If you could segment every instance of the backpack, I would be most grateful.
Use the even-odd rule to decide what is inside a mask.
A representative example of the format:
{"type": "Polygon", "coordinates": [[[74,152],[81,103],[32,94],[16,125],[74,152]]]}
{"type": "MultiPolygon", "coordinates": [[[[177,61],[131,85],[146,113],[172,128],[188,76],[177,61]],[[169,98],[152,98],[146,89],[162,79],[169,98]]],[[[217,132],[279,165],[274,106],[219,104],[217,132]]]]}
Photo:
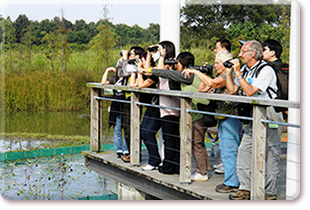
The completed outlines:
{"type": "Polygon", "coordinates": [[[268,65],[272,67],[276,75],[277,79],[277,84],[278,90],[276,91],[274,90],[270,87],[267,88],[267,91],[270,98],[272,99],[270,91],[271,91],[277,94],[277,97],[274,99],[287,100],[288,100],[288,91],[289,71],[289,65],[285,63],[280,62],[282,61],[270,62],[266,61],[267,63],[258,68],[255,74],[255,77],[257,77],[261,70],[263,68],[268,65]]]}
{"type": "MultiPolygon", "coordinates": [[[[271,95],[271,91],[277,94],[277,97],[274,99],[287,100],[288,100],[288,92],[289,86],[288,88],[289,82],[289,65],[285,63],[284,63],[280,60],[278,60],[274,62],[265,61],[268,63],[262,65],[257,69],[255,73],[255,77],[256,77],[260,74],[261,69],[268,65],[271,66],[274,71],[276,75],[277,81],[277,85],[278,89],[276,92],[273,88],[269,87],[267,88],[267,92],[270,98],[273,99],[271,95]]],[[[286,120],[287,116],[288,115],[284,112],[288,110],[289,109],[282,107],[274,107],[275,111],[278,112],[282,112],[284,120],[285,118],[286,120]]]]}

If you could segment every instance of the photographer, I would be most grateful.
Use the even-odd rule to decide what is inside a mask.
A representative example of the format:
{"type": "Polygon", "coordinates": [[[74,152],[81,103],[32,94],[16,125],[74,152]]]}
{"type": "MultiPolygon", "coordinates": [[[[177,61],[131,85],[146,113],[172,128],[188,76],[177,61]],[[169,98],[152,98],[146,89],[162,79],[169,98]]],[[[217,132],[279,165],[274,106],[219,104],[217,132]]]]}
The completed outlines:
{"type": "MultiPolygon", "coordinates": [[[[156,169],[159,165],[161,163],[161,159],[159,154],[157,142],[156,138],[156,134],[160,128],[160,124],[159,121],[160,117],[160,113],[159,108],[148,106],[144,114],[140,128],[140,137],[144,142],[149,154],[148,164],[141,169],[145,171],[150,171],[156,169]]],[[[138,78],[136,71],[131,74],[130,87],[149,88],[156,88],[159,82],[159,78],[155,76],[148,76],[138,73],[138,78]]],[[[155,63],[152,57],[152,52],[148,52],[141,55],[142,58],[137,60],[136,64],[138,69],[146,67],[146,63],[150,63],[153,68],[155,63]]],[[[140,102],[145,103],[156,105],[160,104],[159,103],[159,96],[152,94],[143,94],[141,93],[139,98],[140,102]]]]}
{"type": "MultiPolygon", "coordinates": [[[[225,193],[238,191],[239,183],[236,171],[237,159],[237,153],[240,143],[242,136],[242,124],[239,119],[229,118],[219,118],[218,130],[219,140],[221,155],[225,170],[225,174],[224,183],[220,185],[216,186],[216,191],[221,193],[225,193]]],[[[233,64],[228,62],[233,58],[231,53],[226,50],[222,50],[216,54],[214,67],[217,71],[217,75],[214,79],[202,73],[198,70],[192,69],[187,69],[184,73],[186,78],[194,74],[198,76],[201,80],[204,85],[202,85],[200,91],[204,92],[211,91],[216,94],[228,94],[225,86],[226,74],[226,68],[231,68],[233,64]]],[[[234,103],[223,101],[216,101],[217,108],[216,112],[227,114],[234,114],[236,106],[234,103]]]]}
{"type": "MultiPolygon", "coordinates": [[[[141,72],[150,74],[171,80],[180,83],[181,90],[193,92],[197,92],[200,84],[200,79],[194,75],[193,75],[188,78],[184,78],[182,71],[188,67],[194,65],[194,55],[188,52],[181,52],[175,60],[171,59],[163,63],[169,66],[169,70],[159,69],[153,69],[141,70],[141,72]]],[[[200,180],[198,181],[208,180],[208,176],[207,172],[210,170],[210,166],[208,156],[204,142],[205,134],[208,128],[203,124],[202,119],[202,114],[192,113],[193,126],[192,135],[193,140],[192,143],[193,145],[192,150],[197,166],[197,170],[191,177],[192,180],[200,180]]],[[[198,103],[207,104],[211,101],[205,99],[193,98],[192,103],[192,110],[198,110],[197,105],[198,103]]],[[[206,67],[198,67],[203,68],[212,73],[212,66],[208,68],[206,67]]]]}
{"type": "MultiPolygon", "coordinates": [[[[160,121],[156,121],[154,125],[158,130],[162,128],[164,144],[164,158],[162,166],[157,167],[159,172],[165,174],[179,174],[180,151],[180,139],[179,126],[180,112],[176,110],[170,109],[160,108],[160,121]]],[[[162,69],[169,69],[169,65],[165,65],[163,61],[173,59],[175,56],[175,47],[173,43],[169,41],[163,41],[156,45],[156,50],[152,52],[153,56],[156,54],[159,56],[157,68],[162,69]]],[[[166,96],[160,95],[159,100],[159,106],[171,107],[180,108],[180,98],[176,96],[166,96]]],[[[159,77],[159,89],[170,90],[169,85],[169,80],[165,78],[159,77]]],[[[152,66],[148,61],[144,68],[148,69],[152,66]]]]}
{"type": "MultiPolygon", "coordinates": [[[[121,130],[122,128],[124,131],[124,137],[126,141],[127,148],[124,147],[124,145],[121,147],[115,146],[116,151],[118,156],[126,163],[130,162],[130,104],[116,102],[112,102],[111,106],[111,110],[109,118],[109,124],[114,126],[114,142],[117,145],[122,145],[121,130]]],[[[121,57],[117,63],[116,68],[112,67],[107,68],[102,78],[102,85],[110,84],[110,80],[107,79],[108,73],[112,71],[116,73],[116,80],[115,85],[121,85],[125,86],[129,85],[130,76],[132,72],[130,71],[132,66],[129,62],[134,59],[138,58],[145,52],[144,49],[138,46],[133,46],[135,47],[131,47],[129,52],[125,50],[120,52],[121,57]]],[[[122,100],[130,100],[130,93],[114,91],[114,98],[122,100]]]]}

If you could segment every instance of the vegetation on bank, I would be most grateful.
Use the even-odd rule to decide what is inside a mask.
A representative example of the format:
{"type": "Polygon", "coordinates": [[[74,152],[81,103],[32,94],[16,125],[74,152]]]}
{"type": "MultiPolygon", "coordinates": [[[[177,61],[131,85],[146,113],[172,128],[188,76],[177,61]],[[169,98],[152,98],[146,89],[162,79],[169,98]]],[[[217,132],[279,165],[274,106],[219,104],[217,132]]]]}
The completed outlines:
{"type": "MultiPolygon", "coordinates": [[[[4,134],[0,134],[0,136],[4,138],[5,139],[10,139],[14,138],[26,140],[26,139],[35,140],[40,140],[43,142],[36,148],[32,148],[31,151],[33,150],[42,149],[49,149],[65,147],[89,145],[89,136],[75,136],[55,135],[47,134],[27,133],[2,133],[4,134]],[[44,142],[44,141],[49,141],[45,143],[44,142]]],[[[13,150],[9,152],[18,152],[23,151],[25,150],[13,150]]]]}
{"type": "MultiPolygon", "coordinates": [[[[13,23],[9,17],[5,19],[0,16],[0,84],[1,99],[2,107],[7,111],[73,111],[89,109],[90,96],[89,90],[86,86],[86,82],[100,82],[106,68],[115,65],[120,56],[120,50],[129,50],[131,46],[138,45],[144,48],[159,42],[160,26],[152,23],[148,29],[142,29],[137,25],[130,27],[123,24],[114,25],[107,19],[88,24],[81,20],[71,23],[63,17],[57,17],[52,20],[34,21],[28,19],[25,15],[21,15],[13,23]]],[[[283,4],[250,4],[238,5],[221,4],[221,0],[211,4],[202,4],[195,0],[189,0],[181,10],[181,51],[188,51],[195,54],[195,65],[203,65],[207,62],[213,64],[214,60],[213,50],[217,39],[224,37],[231,41],[233,54],[236,58],[240,50],[239,40],[249,40],[254,39],[262,42],[267,39],[274,39],[280,41],[283,46],[282,60],[289,63],[290,5],[288,0],[276,1],[283,4]]]]}

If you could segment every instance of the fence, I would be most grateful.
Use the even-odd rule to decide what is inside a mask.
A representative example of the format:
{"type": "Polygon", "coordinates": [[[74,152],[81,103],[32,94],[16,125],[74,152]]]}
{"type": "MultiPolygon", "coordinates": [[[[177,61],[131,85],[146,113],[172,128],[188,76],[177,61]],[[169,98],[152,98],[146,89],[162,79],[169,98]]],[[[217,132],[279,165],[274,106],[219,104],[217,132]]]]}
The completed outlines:
{"type": "MultiPolygon", "coordinates": [[[[102,85],[101,83],[88,83],[87,86],[91,88],[91,129],[90,148],[92,152],[99,152],[101,149],[102,136],[101,121],[102,117],[101,100],[106,100],[103,89],[116,89],[131,92],[131,101],[125,101],[131,104],[131,120],[130,124],[131,132],[131,139],[130,148],[131,158],[130,163],[134,166],[140,164],[140,105],[148,105],[143,104],[138,101],[140,93],[155,94],[169,96],[177,96],[181,98],[180,117],[180,183],[187,184],[191,182],[191,162],[192,152],[191,147],[192,121],[191,112],[196,112],[191,109],[191,102],[192,98],[202,98],[214,100],[227,101],[233,101],[241,103],[253,104],[253,118],[246,118],[253,121],[253,129],[252,172],[251,174],[252,178],[251,199],[256,200],[264,200],[265,196],[264,187],[265,189],[265,159],[266,137],[266,128],[269,123],[282,125],[299,128],[299,125],[271,121],[266,119],[266,110],[268,106],[286,107],[294,109],[300,109],[300,103],[291,101],[263,99],[251,97],[235,96],[215,94],[209,94],[197,92],[171,91],[147,88],[146,89],[132,88],[125,86],[102,85]]],[[[239,117],[239,116],[222,115],[224,116],[239,117]]],[[[216,115],[222,114],[210,113],[216,115]]]]}

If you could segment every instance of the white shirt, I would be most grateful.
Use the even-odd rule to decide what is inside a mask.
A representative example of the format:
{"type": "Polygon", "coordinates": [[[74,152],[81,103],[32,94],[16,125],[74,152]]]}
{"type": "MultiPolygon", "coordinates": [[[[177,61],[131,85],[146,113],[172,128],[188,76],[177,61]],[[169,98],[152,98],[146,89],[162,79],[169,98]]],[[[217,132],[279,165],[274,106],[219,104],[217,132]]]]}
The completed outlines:
{"type": "MultiPolygon", "coordinates": [[[[277,86],[277,78],[275,73],[271,66],[267,66],[263,67],[257,77],[255,75],[256,71],[258,68],[266,63],[263,59],[261,62],[259,61],[251,68],[250,68],[245,65],[241,68],[242,76],[244,71],[248,71],[248,73],[246,73],[244,77],[248,83],[258,88],[259,90],[258,92],[251,96],[254,96],[252,97],[267,98],[271,99],[270,98],[267,91],[267,88],[270,87],[275,91],[277,91],[278,87],[277,86]]],[[[268,91],[271,93],[273,99],[277,96],[273,91],[268,91]]],[[[234,82],[239,86],[240,86],[237,77],[234,82]]]]}

